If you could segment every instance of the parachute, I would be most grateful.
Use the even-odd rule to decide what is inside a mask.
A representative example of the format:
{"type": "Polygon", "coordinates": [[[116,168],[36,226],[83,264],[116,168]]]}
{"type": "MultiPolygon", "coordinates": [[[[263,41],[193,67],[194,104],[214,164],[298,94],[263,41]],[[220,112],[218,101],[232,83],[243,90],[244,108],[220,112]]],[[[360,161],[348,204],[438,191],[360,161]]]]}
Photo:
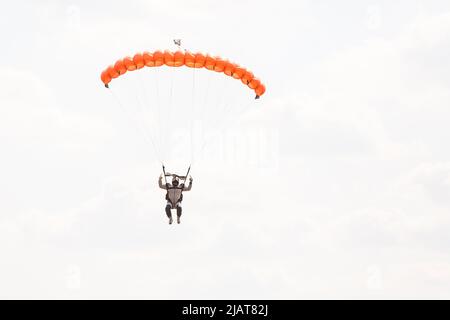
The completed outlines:
{"type": "Polygon", "coordinates": [[[218,56],[213,57],[207,54],[199,53],[184,52],[180,50],[173,52],[169,50],[162,51],[158,50],[153,52],[148,52],[138,53],[132,57],[126,57],[117,61],[115,64],[108,67],[101,73],[101,79],[105,86],[109,89],[109,84],[112,80],[121,76],[129,71],[133,71],[147,67],[159,67],[163,66],[174,67],[178,67],[185,66],[191,68],[204,68],[211,71],[222,73],[240,81],[254,91],[256,95],[254,99],[257,99],[265,93],[265,85],[259,79],[255,77],[253,73],[245,68],[218,56]]]}
{"type": "Polygon", "coordinates": [[[181,40],[175,39],[176,50],[158,50],[151,52],[146,51],[122,58],[105,68],[99,77],[136,129],[152,147],[157,158],[163,166],[169,158],[180,158],[190,149],[190,159],[186,159],[190,167],[194,161],[195,154],[202,151],[212,135],[210,131],[219,131],[221,123],[225,124],[229,120],[246,109],[242,107],[242,103],[249,105],[253,99],[248,100],[248,89],[255,94],[255,99],[259,99],[266,91],[265,85],[250,70],[227,59],[203,53],[194,53],[181,49],[181,40]],[[123,76],[124,81],[118,81],[123,76]]]}

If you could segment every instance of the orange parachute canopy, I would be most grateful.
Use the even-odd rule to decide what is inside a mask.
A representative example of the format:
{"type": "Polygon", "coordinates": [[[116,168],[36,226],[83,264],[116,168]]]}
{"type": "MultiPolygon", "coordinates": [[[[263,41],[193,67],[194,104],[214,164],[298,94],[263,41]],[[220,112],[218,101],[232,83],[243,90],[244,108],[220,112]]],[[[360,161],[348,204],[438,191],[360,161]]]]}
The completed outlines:
{"type": "Polygon", "coordinates": [[[164,65],[170,67],[179,67],[184,66],[192,68],[204,68],[210,71],[222,73],[235,79],[241,80],[243,84],[247,86],[254,91],[256,95],[255,100],[263,95],[266,89],[263,83],[250,71],[232,62],[217,56],[213,57],[207,54],[178,51],[173,52],[168,50],[162,51],[159,50],[152,52],[137,53],[132,57],[126,57],[117,61],[114,65],[108,66],[101,74],[101,79],[107,89],[111,80],[123,75],[128,71],[132,71],[140,69],[145,66],[150,67],[158,67],[164,65]]]}

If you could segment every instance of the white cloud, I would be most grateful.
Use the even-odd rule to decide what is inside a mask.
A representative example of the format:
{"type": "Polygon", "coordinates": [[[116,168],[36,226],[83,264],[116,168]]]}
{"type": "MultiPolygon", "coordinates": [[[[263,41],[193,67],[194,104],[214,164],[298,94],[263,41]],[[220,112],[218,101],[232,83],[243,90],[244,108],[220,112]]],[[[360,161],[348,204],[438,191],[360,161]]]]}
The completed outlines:
{"type": "Polygon", "coordinates": [[[84,2],[67,7],[53,3],[26,12],[29,23],[16,30],[11,19],[11,43],[1,64],[0,119],[0,142],[2,146],[0,224],[0,244],[4,259],[0,280],[2,297],[159,298],[446,298],[450,283],[448,247],[450,175],[448,140],[449,97],[447,64],[449,14],[423,11],[409,20],[400,16],[399,7],[379,6],[377,27],[363,19],[368,10],[345,10],[346,22],[338,13],[345,9],[322,4],[290,3],[283,5],[247,1],[234,8],[225,3],[214,8],[207,2],[180,3],[174,12],[166,4],[142,2],[132,4],[130,10],[112,3],[108,11],[84,2]],[[268,84],[267,95],[222,136],[223,140],[193,166],[194,190],[185,195],[183,224],[168,227],[164,211],[164,192],[155,186],[160,164],[154,161],[151,151],[135,133],[100,84],[99,71],[118,57],[139,50],[169,45],[174,34],[183,36],[186,46],[209,51],[211,47],[259,71],[268,84]],[[393,12],[400,23],[389,20],[393,12]],[[223,13],[231,11],[235,21],[223,13]]]}

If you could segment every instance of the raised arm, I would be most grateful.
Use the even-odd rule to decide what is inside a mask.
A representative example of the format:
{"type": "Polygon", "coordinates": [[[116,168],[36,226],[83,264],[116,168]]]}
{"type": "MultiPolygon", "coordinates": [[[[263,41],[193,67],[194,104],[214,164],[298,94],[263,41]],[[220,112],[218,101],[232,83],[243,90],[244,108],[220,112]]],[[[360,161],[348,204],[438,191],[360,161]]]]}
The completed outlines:
{"type": "Polygon", "coordinates": [[[161,174],[158,181],[158,183],[160,188],[162,189],[166,189],[166,187],[163,183],[162,180],[163,178],[161,174]]]}
{"type": "Polygon", "coordinates": [[[191,176],[189,180],[189,185],[187,187],[183,187],[183,191],[190,191],[192,188],[192,184],[193,180],[191,176]]]}

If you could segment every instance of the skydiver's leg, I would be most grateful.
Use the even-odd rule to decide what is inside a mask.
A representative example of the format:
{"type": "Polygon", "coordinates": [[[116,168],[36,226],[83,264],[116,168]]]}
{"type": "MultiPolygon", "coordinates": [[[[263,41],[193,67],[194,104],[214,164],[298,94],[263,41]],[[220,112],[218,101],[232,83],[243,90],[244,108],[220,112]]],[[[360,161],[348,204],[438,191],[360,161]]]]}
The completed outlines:
{"type": "Polygon", "coordinates": [[[165,211],[168,218],[171,218],[172,214],[171,216],[171,207],[168,203],[165,208],[165,211]]]}
{"type": "Polygon", "coordinates": [[[172,222],[172,215],[171,211],[172,207],[170,203],[168,202],[165,208],[165,210],[166,214],[169,219],[169,224],[173,223],[172,222]]]}
{"type": "Polygon", "coordinates": [[[177,211],[177,223],[179,224],[181,221],[180,220],[182,213],[182,209],[180,201],[179,204],[178,202],[176,207],[177,211]]]}

